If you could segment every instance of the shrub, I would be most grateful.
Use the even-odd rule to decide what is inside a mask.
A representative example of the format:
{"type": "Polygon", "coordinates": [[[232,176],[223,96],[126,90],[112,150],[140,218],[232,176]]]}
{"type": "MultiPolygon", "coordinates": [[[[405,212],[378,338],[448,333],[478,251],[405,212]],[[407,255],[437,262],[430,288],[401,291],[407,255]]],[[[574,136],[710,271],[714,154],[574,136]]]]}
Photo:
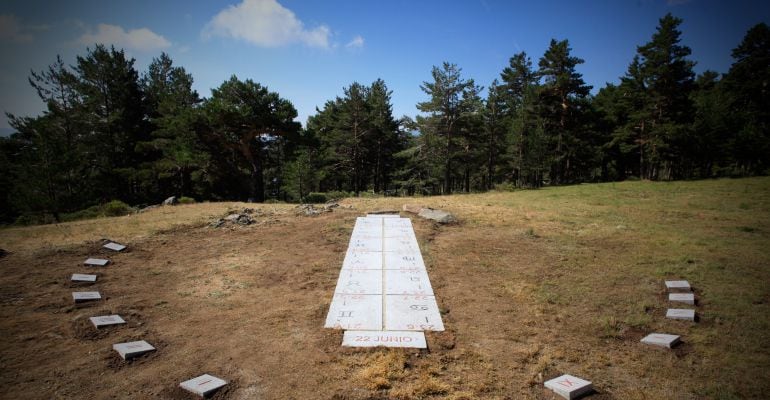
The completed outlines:
{"type": "Polygon", "coordinates": [[[182,196],[182,197],[179,198],[178,203],[181,204],[192,204],[196,203],[196,200],[194,198],[182,196]]]}
{"type": "Polygon", "coordinates": [[[310,203],[314,204],[323,203],[327,202],[327,194],[323,193],[312,192],[310,193],[304,197],[303,202],[306,203],[310,203]]]}
{"type": "Polygon", "coordinates": [[[102,215],[109,217],[126,215],[132,212],[133,210],[129,205],[119,200],[113,200],[102,206],[102,215]]]}
{"type": "Polygon", "coordinates": [[[493,188],[494,191],[501,192],[511,192],[515,190],[516,188],[513,184],[509,182],[504,182],[506,183],[495,184],[493,188]]]}
{"type": "Polygon", "coordinates": [[[326,192],[326,195],[329,200],[337,200],[349,197],[353,197],[353,195],[351,192],[341,191],[328,191],[330,192],[326,192]]]}

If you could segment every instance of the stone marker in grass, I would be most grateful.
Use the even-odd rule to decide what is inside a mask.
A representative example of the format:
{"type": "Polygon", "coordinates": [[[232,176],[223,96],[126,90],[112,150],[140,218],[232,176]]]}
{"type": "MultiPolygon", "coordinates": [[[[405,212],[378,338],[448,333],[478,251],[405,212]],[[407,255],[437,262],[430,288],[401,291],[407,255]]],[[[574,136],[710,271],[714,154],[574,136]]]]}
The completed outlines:
{"type": "Polygon", "coordinates": [[[94,325],[97,329],[106,326],[121,324],[127,323],[118,315],[110,315],[108,316],[103,316],[91,317],[89,318],[94,325]]]}
{"type": "Polygon", "coordinates": [[[666,288],[670,292],[691,292],[691,287],[688,281],[684,280],[676,280],[674,281],[665,281],[666,288]]]}
{"type": "Polygon", "coordinates": [[[113,242],[109,242],[102,247],[119,252],[125,249],[127,247],[124,245],[113,242]]]}
{"type": "Polygon", "coordinates": [[[71,281],[80,282],[95,282],[97,278],[97,275],[83,274],[73,274],[71,278],[71,281]]]}
{"type": "Polygon", "coordinates": [[[129,360],[155,350],[155,348],[146,341],[142,340],[143,341],[138,341],[114,344],[113,349],[125,360],[129,360]]]}
{"type": "Polygon", "coordinates": [[[571,375],[566,374],[545,382],[545,387],[553,391],[557,394],[569,400],[575,399],[594,390],[591,382],[582,379],[571,375]]]}
{"type": "Polygon", "coordinates": [[[99,292],[95,291],[88,291],[86,292],[72,292],[72,296],[75,302],[76,303],[80,303],[90,301],[100,300],[101,296],[99,292]]]}
{"type": "Polygon", "coordinates": [[[669,301],[685,303],[685,304],[694,305],[695,303],[694,293],[670,293],[669,296],[669,301]]]}
{"type": "Polygon", "coordinates": [[[106,266],[110,261],[106,259],[90,258],[88,258],[84,263],[85,265],[90,266],[106,266]]]}
{"type": "Polygon", "coordinates": [[[690,321],[695,321],[695,310],[689,309],[668,309],[666,314],[666,318],[673,319],[685,320],[690,321]]]}
{"type": "Polygon", "coordinates": [[[668,348],[672,348],[680,342],[680,336],[676,335],[657,333],[652,333],[642,339],[641,338],[641,342],[646,344],[668,348]]]}
{"type": "Polygon", "coordinates": [[[186,390],[196,394],[202,397],[206,397],[227,384],[227,382],[221,379],[207,374],[205,374],[198,377],[180,383],[180,387],[186,390]]]}

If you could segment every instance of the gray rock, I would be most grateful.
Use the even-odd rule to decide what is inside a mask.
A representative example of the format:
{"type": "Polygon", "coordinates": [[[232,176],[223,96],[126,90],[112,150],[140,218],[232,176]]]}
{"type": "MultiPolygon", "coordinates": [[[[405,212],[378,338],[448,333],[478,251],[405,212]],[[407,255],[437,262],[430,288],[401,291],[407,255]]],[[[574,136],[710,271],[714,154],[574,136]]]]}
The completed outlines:
{"type": "Polygon", "coordinates": [[[453,223],[457,221],[455,217],[451,214],[445,211],[428,208],[424,208],[420,210],[418,215],[422,218],[432,220],[437,222],[443,224],[453,223]]]}
{"type": "Polygon", "coordinates": [[[164,200],[162,204],[165,206],[176,205],[178,202],[177,198],[174,196],[172,196],[164,200]]]}

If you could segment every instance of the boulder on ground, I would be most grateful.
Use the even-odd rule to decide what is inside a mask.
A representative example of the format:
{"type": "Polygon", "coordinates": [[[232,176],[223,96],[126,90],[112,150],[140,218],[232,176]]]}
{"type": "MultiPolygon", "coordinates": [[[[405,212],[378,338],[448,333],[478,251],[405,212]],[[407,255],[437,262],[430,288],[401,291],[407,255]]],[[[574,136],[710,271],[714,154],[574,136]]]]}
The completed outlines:
{"type": "Polygon", "coordinates": [[[422,206],[405,204],[402,206],[403,211],[415,214],[419,214],[419,213],[423,208],[422,206]]]}
{"type": "Polygon", "coordinates": [[[441,224],[453,223],[457,221],[455,217],[451,214],[445,211],[428,208],[423,208],[418,214],[419,217],[435,221],[441,224]]]}
{"type": "Polygon", "coordinates": [[[172,196],[164,200],[162,204],[165,206],[169,206],[178,204],[178,199],[175,197],[177,196],[172,196]]]}

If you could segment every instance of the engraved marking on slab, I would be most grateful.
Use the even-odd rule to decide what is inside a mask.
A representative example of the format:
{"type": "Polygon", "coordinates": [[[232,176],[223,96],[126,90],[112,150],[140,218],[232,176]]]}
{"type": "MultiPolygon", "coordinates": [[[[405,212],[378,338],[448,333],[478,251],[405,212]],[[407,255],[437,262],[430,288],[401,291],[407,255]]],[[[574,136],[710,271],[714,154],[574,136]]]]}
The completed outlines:
{"type": "Polygon", "coordinates": [[[444,327],[434,296],[419,296],[385,295],[387,312],[385,322],[385,330],[424,331],[443,331],[444,327]]]}
{"type": "Polygon", "coordinates": [[[688,281],[684,280],[676,280],[672,281],[665,281],[666,288],[670,291],[683,291],[687,292],[691,291],[691,287],[688,281]]]}
{"type": "Polygon", "coordinates": [[[72,292],[72,296],[75,302],[75,303],[79,303],[89,301],[101,300],[101,296],[99,292],[93,291],[87,292],[72,292]]]}
{"type": "Polygon", "coordinates": [[[673,319],[685,320],[690,321],[695,321],[695,310],[689,309],[668,309],[666,314],[666,318],[673,319]]]}
{"type": "Polygon", "coordinates": [[[227,382],[221,379],[208,374],[205,374],[198,377],[180,383],[180,387],[191,392],[203,397],[206,397],[227,384],[227,382]]]}
{"type": "Polygon", "coordinates": [[[120,324],[125,324],[126,322],[118,315],[110,315],[108,316],[103,316],[91,317],[89,318],[96,328],[99,328],[105,326],[120,324]]]}
{"type": "Polygon", "coordinates": [[[385,294],[392,295],[434,296],[434,294],[426,270],[415,269],[413,270],[385,270],[386,276],[385,294]]]}
{"type": "Polygon", "coordinates": [[[566,374],[559,377],[546,381],[544,385],[547,388],[566,399],[575,399],[594,390],[591,382],[571,375],[566,374]]]}
{"type": "Polygon", "coordinates": [[[147,342],[142,340],[143,341],[138,341],[114,344],[113,348],[123,359],[128,360],[140,356],[144,354],[155,350],[155,348],[147,342]]]}
{"type": "Polygon", "coordinates": [[[73,274],[71,278],[71,281],[85,282],[95,282],[97,278],[97,275],[83,274],[73,274]]]}
{"type": "Polygon", "coordinates": [[[671,348],[680,342],[680,336],[676,335],[657,333],[652,333],[641,339],[641,342],[646,344],[668,348],[671,348]]]}
{"type": "Polygon", "coordinates": [[[362,294],[371,295],[382,294],[382,274],[380,270],[349,269],[341,271],[339,276],[337,285],[335,291],[336,294],[362,294]]]}
{"type": "Polygon", "coordinates": [[[84,263],[85,265],[92,266],[105,266],[111,261],[104,259],[92,258],[88,258],[84,263]]]}
{"type": "Polygon", "coordinates": [[[692,293],[670,293],[669,296],[669,301],[685,303],[685,304],[694,305],[695,303],[694,294],[692,293]]]}
{"type": "Polygon", "coordinates": [[[359,252],[349,251],[346,255],[342,268],[343,270],[348,269],[369,269],[378,270],[382,269],[382,254],[379,252],[359,252]]]}
{"type": "Polygon", "coordinates": [[[385,269],[392,269],[396,270],[407,269],[418,269],[425,270],[425,265],[419,252],[409,253],[405,253],[385,252],[385,269]]]}
{"type": "Polygon", "coordinates": [[[109,242],[102,247],[119,252],[125,249],[127,247],[124,245],[112,242],[109,242]]]}
{"type": "Polygon", "coordinates": [[[353,238],[350,242],[348,247],[349,251],[360,251],[377,252],[381,252],[383,244],[381,238],[375,239],[359,239],[353,238]]]}
{"type": "Polygon", "coordinates": [[[423,332],[407,331],[361,331],[349,330],[344,332],[342,346],[349,347],[376,347],[380,346],[385,347],[426,348],[427,348],[425,336],[423,332]]]}
{"type": "Polygon", "coordinates": [[[382,323],[382,308],[381,295],[353,295],[335,294],[332,300],[325,324],[325,328],[342,329],[365,330],[380,330],[382,323]]]}

